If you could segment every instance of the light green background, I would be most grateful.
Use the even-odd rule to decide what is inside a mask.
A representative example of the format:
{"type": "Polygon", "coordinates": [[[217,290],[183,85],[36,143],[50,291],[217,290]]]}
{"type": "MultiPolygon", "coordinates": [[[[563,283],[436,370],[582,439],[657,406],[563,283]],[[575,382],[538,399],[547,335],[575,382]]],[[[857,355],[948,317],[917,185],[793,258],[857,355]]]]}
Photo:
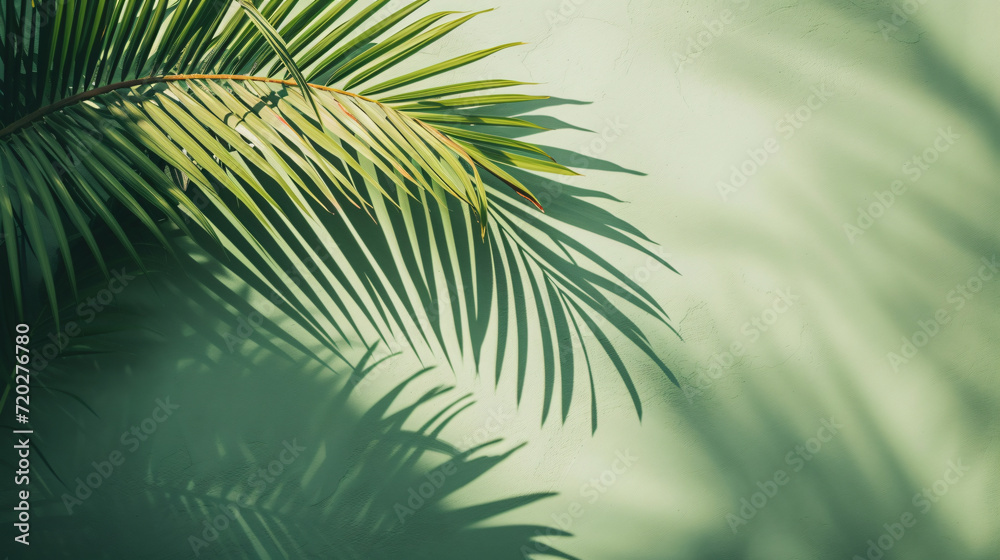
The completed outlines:
{"type": "MultiPolygon", "coordinates": [[[[536,427],[541,391],[530,392],[517,419],[505,425],[505,435],[531,443],[480,489],[558,490],[562,495],[519,512],[515,519],[550,522],[576,501],[584,508],[559,546],[587,559],[735,558],[781,560],[852,558],[909,510],[918,521],[886,555],[890,558],[995,558],[1000,553],[996,369],[1000,280],[988,283],[911,361],[894,371],[886,357],[939,308],[953,309],[946,296],[997,252],[998,200],[994,192],[1000,125],[995,64],[1000,6],[986,1],[928,1],[896,29],[881,33],[879,21],[893,23],[893,5],[875,1],[694,1],[517,0],[471,23],[432,55],[442,57],[510,40],[530,43],[462,71],[471,78],[493,75],[538,82],[537,92],[594,103],[547,108],[541,112],[602,133],[607,119],[626,125],[621,137],[603,147],[584,131],[559,131],[535,137],[541,143],[591,153],[648,176],[591,171],[575,185],[606,191],[629,203],[607,206],[659,242],[683,276],[648,268],[645,259],[629,253],[609,255],[663,303],[685,341],[662,329],[650,333],[656,346],[681,379],[692,380],[704,373],[714,355],[741,341],[747,354],[690,399],[635,357],[633,371],[647,406],[642,422],[637,421],[622,385],[606,374],[599,433],[590,438],[585,405],[574,408],[567,426],[536,427]],[[790,473],[790,481],[735,536],[725,518],[780,468],[790,473]],[[842,227],[898,179],[909,189],[853,244],[842,227]],[[771,137],[781,148],[725,203],[716,185],[771,137]],[[832,417],[844,427],[800,472],[792,472],[785,455],[817,434],[823,419],[832,417]],[[811,88],[825,83],[836,93],[788,139],[776,129],[779,120],[808,101],[811,88]],[[950,127],[961,137],[914,183],[902,165],[932,145],[941,127],[950,127]],[[742,332],[743,324],[770,308],[779,288],[802,298],[756,341],[742,332]],[[627,448],[640,458],[593,504],[580,492],[627,448]],[[926,514],[911,500],[943,476],[954,459],[970,469],[926,514]],[[679,70],[676,57],[716,19],[731,20],[696,58],[679,70]]],[[[508,386],[474,385],[484,408],[512,405],[513,375],[508,386]]],[[[467,9],[494,7],[496,2],[468,1],[467,9]]]]}
{"type": "MultiPolygon", "coordinates": [[[[998,252],[996,178],[1000,136],[995,59],[1000,8],[995,2],[928,0],[905,22],[883,35],[878,22],[892,22],[893,7],[882,1],[714,1],[513,0],[469,23],[410,63],[414,66],[506,42],[528,42],[450,75],[447,80],[506,78],[541,83],[522,90],[585,102],[541,108],[540,113],[595,131],[558,130],[530,138],[540,144],[583,153],[645,174],[587,170],[573,185],[611,194],[627,203],[598,202],[657,241],[680,276],[608,243],[592,245],[659,300],[685,340],[650,322],[644,325],[658,352],[691,391],[680,390],[639,356],[624,354],[645,405],[641,423],[611,363],[595,363],[601,426],[591,436],[586,385],[578,382],[568,422],[539,425],[543,391],[540,355],[534,351],[524,397],[515,415],[515,372],[509,372],[495,390],[492,380],[441,368],[425,383],[448,382],[475,393],[479,403],[446,430],[443,438],[461,444],[496,437],[529,445],[447,502],[456,507],[540,490],[560,493],[491,522],[559,525],[570,513],[572,537],[552,540],[560,549],[586,560],[734,559],[763,560],[852,559],[909,511],[916,518],[885,558],[992,560],[1000,556],[996,367],[1000,276],[989,282],[906,364],[894,369],[886,357],[940,308],[953,308],[947,296],[998,252]],[[853,244],[843,229],[899,179],[909,188],[853,244]],[[789,480],[735,535],[727,518],[781,469],[789,480]],[[949,127],[960,136],[915,183],[903,165],[949,127]],[[737,192],[723,199],[717,187],[757,149],[780,146],[737,192]],[[970,469],[924,514],[912,499],[959,461],[970,469]],[[797,473],[786,457],[831,421],[842,426],[797,473]],[[824,85],[833,92],[789,138],[779,123],[824,85]],[[744,326],[773,307],[781,289],[799,299],[756,339],[744,326]],[[707,376],[711,363],[736,342],[744,346],[743,356],[707,376]],[[699,38],[708,46],[680,69],[677,57],[699,38]],[[593,482],[617,466],[619,471],[592,503],[593,482]],[[487,421],[492,412],[505,419],[499,428],[487,421]],[[639,458],[624,469],[618,454],[639,458]]],[[[148,415],[155,398],[171,395],[185,408],[72,518],[57,499],[43,505],[53,520],[81,530],[136,510],[159,516],[164,504],[147,498],[186,480],[210,480],[214,490],[239,487],[255,460],[271,459],[285,437],[320,440],[336,428],[309,419],[323,417],[323,399],[305,371],[247,371],[229,355],[227,375],[204,375],[215,363],[182,354],[201,341],[164,341],[149,370],[102,368],[105,377],[81,375],[71,378],[104,416],[68,430],[54,457],[70,481],[117,447],[120,431],[148,415]]],[[[140,532],[99,527],[114,534],[105,558],[126,542],[152,556],[190,558],[181,538],[151,545],[140,532]]],[[[415,369],[415,361],[403,357],[359,393],[373,401],[415,369]]],[[[420,11],[498,7],[486,0],[434,0],[420,11]]],[[[171,510],[191,518],[162,523],[182,536],[204,520],[193,508],[171,510]]],[[[314,499],[289,475],[274,488],[306,504],[314,499]]],[[[122,297],[140,311],[153,296],[139,287],[122,297]]],[[[204,558],[257,553],[219,543],[204,558]]],[[[236,317],[217,318],[236,329],[236,317]]]]}

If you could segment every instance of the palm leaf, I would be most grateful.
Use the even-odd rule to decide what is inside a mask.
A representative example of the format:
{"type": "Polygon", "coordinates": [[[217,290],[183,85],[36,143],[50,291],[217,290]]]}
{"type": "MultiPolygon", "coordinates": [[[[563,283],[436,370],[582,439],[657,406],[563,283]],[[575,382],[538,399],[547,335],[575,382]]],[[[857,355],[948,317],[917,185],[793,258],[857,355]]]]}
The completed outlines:
{"type": "MultiPolygon", "coordinates": [[[[67,305],[54,291],[57,257],[72,281],[82,263],[95,262],[105,270],[104,251],[90,231],[102,227],[142,267],[144,258],[133,243],[138,227],[168,250],[167,231],[186,234],[239,273],[261,294],[277,294],[304,328],[328,342],[351,331],[365,339],[402,340],[412,347],[446,355],[455,366],[484,367],[489,351],[498,374],[510,353],[516,357],[519,395],[535,362],[528,358],[529,324],[548,323],[563,335],[582,325],[603,333],[591,316],[606,320],[671,376],[637,325],[616,309],[615,297],[665,322],[666,317],[650,296],[592,251],[509,195],[510,189],[540,209],[542,205],[526,185],[539,179],[518,170],[575,175],[532,143],[510,138],[483,127],[543,128],[505,108],[544,97],[489,92],[519,84],[508,80],[486,80],[448,85],[424,85],[425,81],[515,45],[488,48],[394,76],[396,67],[478,15],[440,11],[406,23],[425,2],[415,1],[376,21],[384,0],[357,5],[354,0],[200,2],[192,0],[97,0],[63,5],[47,25],[41,25],[47,3],[11,2],[1,11],[3,70],[0,74],[0,234],[10,272],[0,282],[10,282],[14,298],[3,300],[5,316],[55,315],[67,305]],[[91,257],[69,258],[68,247],[79,239],[87,244],[91,257]],[[328,258],[297,281],[290,276],[322,253],[328,258]],[[32,298],[31,276],[41,276],[44,299],[32,298]],[[615,281],[577,264],[578,257],[591,260],[615,281]],[[486,343],[493,324],[501,336],[492,349],[486,343]],[[536,306],[528,310],[524,296],[530,291],[536,306]]],[[[563,368],[563,421],[573,392],[553,336],[542,337],[546,416],[555,393],[551,367],[563,368]]],[[[595,223],[583,227],[638,248],[640,244],[620,229],[595,223]]],[[[613,347],[597,337],[633,396],[633,384],[613,347]]]]}

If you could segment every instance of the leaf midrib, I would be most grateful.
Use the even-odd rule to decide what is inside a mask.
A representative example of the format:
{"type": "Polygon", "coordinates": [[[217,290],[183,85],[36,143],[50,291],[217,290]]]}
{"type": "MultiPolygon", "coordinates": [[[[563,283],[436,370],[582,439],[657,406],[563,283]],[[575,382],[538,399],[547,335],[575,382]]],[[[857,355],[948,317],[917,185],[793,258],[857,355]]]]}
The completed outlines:
{"type": "MultiPolygon", "coordinates": [[[[76,94],[41,108],[19,119],[0,130],[0,139],[27,126],[45,116],[61,109],[116,90],[131,88],[138,86],[179,81],[194,80],[222,80],[251,81],[280,84],[288,86],[299,86],[295,81],[249,75],[219,74],[182,74],[176,75],[155,76],[130,80],[106,85],[76,94]]],[[[361,95],[330,87],[308,83],[309,88],[351,96],[370,102],[378,104],[377,101],[361,95]]]]}

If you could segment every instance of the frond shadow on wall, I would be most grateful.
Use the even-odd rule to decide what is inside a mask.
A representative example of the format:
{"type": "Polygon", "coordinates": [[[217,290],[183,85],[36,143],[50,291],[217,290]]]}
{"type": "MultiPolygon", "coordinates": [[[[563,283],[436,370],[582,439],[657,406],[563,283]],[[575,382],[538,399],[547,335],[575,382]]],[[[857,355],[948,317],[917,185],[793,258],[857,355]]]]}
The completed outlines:
{"type": "MultiPolygon", "coordinates": [[[[395,28],[426,2],[412,2],[381,21],[375,17],[385,1],[362,6],[311,1],[296,13],[291,2],[266,2],[262,7],[184,4],[168,9],[166,0],[127,5],[144,23],[108,5],[72,15],[75,28],[116,29],[76,54],[81,59],[47,88],[42,74],[11,83],[3,102],[21,110],[4,129],[4,170],[8,178],[2,226],[14,293],[41,277],[44,290],[26,289],[27,301],[4,299],[5,309],[57,311],[51,271],[57,267],[73,281],[75,266],[67,259],[68,232],[85,240],[96,257],[102,252],[88,229],[105,222],[137,262],[142,260],[117,220],[126,215],[140,218],[135,227],[159,237],[163,220],[193,237],[262,294],[281,294],[290,316],[312,336],[325,338],[332,350],[337,337],[392,339],[449,359],[458,370],[469,364],[499,372],[508,356],[516,369],[519,398],[527,380],[527,338],[538,338],[545,377],[544,421],[559,393],[565,422],[574,389],[604,368],[582,367],[566,346],[584,346],[583,335],[592,335],[591,353],[603,353],[616,370],[641,417],[640,397],[612,336],[622,335],[672,380],[671,372],[652,350],[641,328],[617,308],[625,303],[667,325],[667,317],[646,291],[563,232],[554,237],[537,217],[524,216],[510,189],[537,205],[538,201],[521,180],[540,181],[517,170],[575,176],[540,148],[513,138],[518,132],[577,126],[541,115],[523,119],[507,115],[576,101],[515,94],[481,94],[522,84],[511,80],[486,80],[421,89],[425,80],[512,46],[487,49],[371,85],[371,81],[478,14],[438,24],[454,12],[437,12],[401,29],[395,28]],[[168,26],[177,43],[154,44],[145,27],[168,26]],[[486,336],[496,336],[494,367],[485,368],[482,356],[486,336]],[[487,214],[487,193],[508,204],[508,214],[487,214]],[[351,18],[315,48],[308,47],[329,25],[351,18]],[[277,78],[311,79],[312,87],[301,90],[277,78]],[[327,87],[342,82],[347,89],[369,83],[360,95],[327,87]],[[550,325],[529,336],[524,327],[532,323],[550,325]],[[433,200],[448,208],[449,218],[439,218],[433,200]],[[393,231],[369,229],[371,217],[393,231]],[[561,392],[555,389],[555,370],[560,370],[561,392]],[[42,241],[52,234],[59,250],[42,241]],[[236,37],[240,48],[224,49],[236,37]],[[172,181],[163,169],[177,170],[172,181]]],[[[562,190],[555,199],[584,231],[609,226],[609,215],[562,190]]],[[[40,43],[7,43],[28,68],[42,60],[56,28],[42,25],[40,43]]],[[[22,3],[3,20],[10,29],[40,19],[42,7],[22,3]]],[[[632,172],[594,158],[582,158],[580,167],[632,172]]],[[[591,420],[596,430],[596,396],[591,382],[591,420]]]]}
{"type": "MultiPolygon", "coordinates": [[[[255,249],[223,227],[224,249],[212,254],[260,293],[276,296],[275,286],[294,284],[308,306],[285,300],[290,312],[311,335],[328,341],[346,337],[410,347],[428,364],[445,357],[456,371],[470,369],[492,373],[497,383],[504,370],[515,371],[518,401],[533,372],[543,377],[543,423],[556,408],[566,422],[576,386],[589,386],[592,429],[597,427],[597,398],[592,379],[605,369],[592,363],[592,354],[603,352],[622,381],[640,417],[643,405],[620,348],[610,338],[620,335],[676,383],[668,366],[657,356],[632,309],[660,328],[673,328],[665,311],[646,289],[589,244],[599,239],[611,241],[674,270],[641,232],[603,207],[602,200],[620,202],[612,196],[512,168],[503,171],[522,184],[531,184],[546,207],[543,216],[496,178],[485,177],[493,209],[485,239],[480,239],[478,219],[467,206],[449,196],[443,204],[424,192],[412,198],[397,192],[392,184],[368,185],[371,209],[341,207],[330,213],[315,205],[316,225],[288,210],[285,214],[263,210],[282,233],[280,243],[253,226],[245,226],[276,261],[272,271],[247,266],[255,249]],[[376,190],[393,193],[392,204],[386,204],[376,190]]],[[[580,154],[567,156],[584,168],[621,170],[609,162],[580,154]]],[[[266,177],[259,177],[266,190],[279,188],[266,177]]],[[[224,219],[206,207],[205,214],[219,223],[224,219]]],[[[478,125],[453,125],[480,134],[478,125]]],[[[449,110],[442,114],[466,118],[466,113],[449,110]]]]}
{"type": "MultiPolygon", "coordinates": [[[[551,495],[543,492],[471,501],[467,489],[518,449],[504,448],[500,432],[450,445],[441,435],[448,425],[461,426],[474,401],[431,379],[429,367],[384,390],[370,378],[398,377],[392,357],[373,345],[361,354],[341,340],[342,357],[355,366],[330,368],[308,347],[323,349],[324,340],[282,336],[295,322],[278,312],[256,319],[261,304],[219,263],[206,262],[176,270],[157,268],[137,278],[41,372],[45,385],[77,396],[80,400],[49,398],[38,412],[37,432],[48,435],[37,444],[48,452],[65,485],[48,478],[45,496],[34,496],[35,526],[54,537],[33,543],[33,550],[47,558],[74,557],[83,549],[93,558],[358,558],[458,558],[522,559],[524,546],[566,559],[572,557],[539,545],[535,538],[570,534],[536,524],[491,524],[490,519],[551,495]],[[125,431],[153,416],[148,411],[163,400],[178,407],[132,450],[125,431]],[[125,457],[90,495],[75,503],[78,484],[106,464],[114,450],[125,457]]],[[[103,276],[95,272],[88,281],[104,286],[103,276]]],[[[149,261],[170,266],[174,261],[165,257],[149,261]]]]}

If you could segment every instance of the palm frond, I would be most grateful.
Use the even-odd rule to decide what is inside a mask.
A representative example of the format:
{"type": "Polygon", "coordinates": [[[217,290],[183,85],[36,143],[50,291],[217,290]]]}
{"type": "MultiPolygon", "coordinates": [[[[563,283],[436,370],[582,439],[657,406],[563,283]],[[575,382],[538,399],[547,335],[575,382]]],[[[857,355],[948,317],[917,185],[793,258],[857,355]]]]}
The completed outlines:
{"type": "MultiPolygon", "coordinates": [[[[593,332],[642,413],[637,391],[606,331],[613,327],[673,378],[635,322],[616,310],[618,299],[666,323],[666,316],[651,297],[594,252],[507,194],[509,188],[541,210],[540,202],[526,185],[539,179],[522,171],[575,176],[538,146],[493,129],[542,130],[540,126],[506,109],[545,97],[491,92],[521,84],[507,79],[427,86],[424,82],[517,44],[504,44],[396,75],[403,62],[482,13],[436,12],[406,23],[427,1],[417,0],[379,20],[385,0],[359,5],[353,0],[199,2],[191,0],[82,0],[69,4],[10,2],[2,13],[0,98],[0,235],[13,297],[3,305],[19,317],[42,313],[29,277],[41,277],[48,312],[58,321],[65,302],[57,297],[56,278],[60,265],[73,287],[82,261],[107,271],[105,248],[94,240],[93,229],[104,227],[141,267],[144,253],[135,246],[136,229],[122,227],[127,215],[162,247],[172,250],[166,231],[190,236],[264,295],[278,294],[305,329],[328,342],[347,335],[404,340],[409,346],[444,352],[455,365],[484,366],[490,333],[500,334],[492,349],[497,376],[511,356],[516,361],[518,396],[523,391],[529,367],[529,325],[551,324],[558,336],[540,329],[546,417],[555,394],[555,367],[561,368],[563,420],[567,418],[577,362],[563,348],[574,332],[593,332]],[[88,246],[91,256],[70,256],[70,243],[88,246]],[[577,259],[588,260],[603,272],[590,272],[577,259]],[[305,267],[322,256],[324,265],[305,267]]],[[[583,227],[638,248],[625,231],[594,224],[583,227]]],[[[588,359],[594,428],[596,423],[592,367],[588,359]]]]}

